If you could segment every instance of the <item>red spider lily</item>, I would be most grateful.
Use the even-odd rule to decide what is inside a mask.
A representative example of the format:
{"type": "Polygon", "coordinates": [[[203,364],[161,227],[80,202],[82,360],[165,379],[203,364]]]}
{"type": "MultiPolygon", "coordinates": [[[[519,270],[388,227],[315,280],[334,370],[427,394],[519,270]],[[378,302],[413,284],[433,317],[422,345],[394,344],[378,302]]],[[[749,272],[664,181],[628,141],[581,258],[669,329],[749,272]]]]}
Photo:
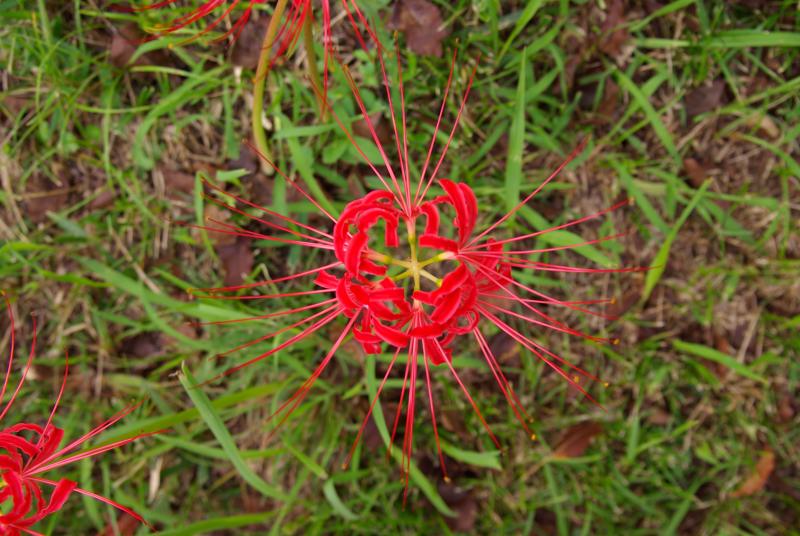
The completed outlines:
{"type": "MultiPolygon", "coordinates": [[[[314,304],[253,317],[260,319],[302,314],[302,318],[234,349],[227,354],[291,331],[296,333],[273,348],[225,371],[226,375],[271,356],[345,316],[347,324],[308,379],[271,417],[281,416],[278,428],[302,401],[348,335],[356,339],[367,354],[378,354],[386,348],[393,348],[393,356],[347,458],[348,464],[369,417],[401,351],[409,353],[391,435],[393,444],[404,404],[406,416],[402,463],[407,488],[413,442],[413,425],[416,403],[418,368],[422,364],[438,454],[445,477],[444,457],[441,451],[431,383],[430,366],[444,366],[463,392],[494,444],[500,445],[461,379],[452,359],[453,347],[459,339],[473,340],[517,419],[529,434],[528,417],[483,334],[482,325],[492,326],[507,334],[591,399],[579,382],[579,376],[597,379],[511,326],[503,317],[542,328],[599,341],[611,341],[574,330],[543,311],[543,306],[566,308],[603,316],[584,307],[613,300],[564,301],[523,284],[513,277],[520,270],[589,273],[630,271],[638,269],[593,269],[572,267],[530,260],[533,255],[611,240],[619,234],[568,246],[533,249],[519,248],[521,241],[598,218],[629,203],[628,199],[599,212],[545,230],[502,239],[490,235],[532,198],[584,149],[580,146],[546,179],[501,219],[476,233],[481,210],[474,192],[467,184],[440,177],[439,172],[465,106],[474,75],[473,69],[451,130],[434,165],[432,156],[450,88],[456,59],[454,54],[441,108],[419,177],[412,181],[406,132],[405,97],[400,73],[398,83],[401,106],[399,122],[395,117],[390,86],[383,60],[379,55],[394,133],[398,164],[394,166],[378,137],[355,82],[347,75],[360,110],[384,163],[379,168],[363,158],[383,187],[349,203],[337,218],[328,212],[292,179],[275,169],[331,222],[328,229],[317,228],[259,206],[207,183],[208,188],[233,202],[232,210],[280,234],[265,234],[213,220],[206,230],[318,249],[336,258],[329,263],[300,273],[246,285],[201,290],[208,298],[232,300],[278,300],[294,296],[320,297],[314,304]],[[313,290],[265,294],[241,294],[257,287],[313,277],[313,290]],[[264,216],[252,215],[252,209],[261,210],[264,216]]],[[[332,110],[333,117],[359,152],[364,155],[355,139],[332,110]]],[[[206,195],[211,202],[229,207],[213,195],[206,195]]]]}
{"type": "MultiPolygon", "coordinates": [[[[230,28],[214,40],[222,40],[232,37],[235,41],[239,37],[257,5],[266,4],[273,0],[206,0],[197,8],[158,27],[157,32],[161,34],[173,33],[208,17],[213,17],[194,39],[213,31],[240,7],[241,13],[230,28]]],[[[270,62],[270,68],[276,60],[294,47],[302,31],[303,25],[308,17],[312,16],[312,0],[289,0],[288,10],[285,14],[273,43],[274,53],[270,62]]],[[[324,49],[324,67],[325,87],[327,87],[328,68],[330,56],[333,52],[333,43],[331,25],[331,0],[322,0],[320,4],[322,15],[322,26],[324,49]]],[[[356,37],[362,47],[366,49],[364,37],[356,21],[360,22],[374,40],[374,34],[367,21],[354,0],[342,0],[342,5],[355,32],[356,37]]],[[[162,0],[152,4],[128,9],[135,11],[159,9],[177,4],[179,0],[162,0]]]]}
{"type": "MultiPolygon", "coordinates": [[[[39,534],[30,527],[61,509],[73,491],[113,506],[146,524],[143,518],[130,509],[112,500],[77,486],[76,482],[63,478],[56,480],[46,478],[45,473],[81,460],[101,454],[153,433],[144,433],[98,447],[80,451],[82,445],[110,427],[137,408],[138,403],[126,408],[77,439],[60,448],[64,434],[63,430],[51,424],[65,389],[68,370],[67,364],[61,387],[49,416],[44,426],[26,422],[11,424],[0,429],[0,535],[39,534]],[[52,488],[47,499],[46,488],[52,488]]],[[[4,426],[13,403],[20,391],[32,364],[36,342],[36,325],[34,320],[31,350],[20,379],[8,401],[0,412],[0,426],[4,426]]],[[[0,390],[1,403],[8,388],[13,364],[15,343],[14,321],[9,302],[6,303],[11,321],[10,355],[6,375],[0,390]]]]}

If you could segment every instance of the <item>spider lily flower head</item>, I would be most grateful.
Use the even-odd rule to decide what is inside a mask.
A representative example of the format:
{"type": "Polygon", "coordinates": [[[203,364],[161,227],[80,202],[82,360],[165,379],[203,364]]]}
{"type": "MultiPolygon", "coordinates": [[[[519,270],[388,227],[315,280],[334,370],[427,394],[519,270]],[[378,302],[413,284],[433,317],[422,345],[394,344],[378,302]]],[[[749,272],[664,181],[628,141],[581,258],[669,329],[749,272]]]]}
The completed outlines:
{"type": "Polygon", "coordinates": [[[15,343],[14,320],[8,300],[7,307],[10,319],[10,350],[8,364],[0,393],[0,471],[0,536],[14,536],[20,534],[39,534],[32,527],[38,522],[61,509],[72,493],[84,495],[113,506],[146,524],[142,517],[132,510],[108,498],[77,486],[77,482],[64,478],[55,479],[51,472],[62,467],[109,451],[152,433],[144,433],[97,447],[81,450],[83,444],[103,432],[137,408],[138,403],[126,408],[80,437],[62,446],[65,431],[52,423],[65,389],[68,370],[66,365],[61,387],[49,416],[43,426],[32,422],[17,422],[10,411],[16,398],[20,392],[33,361],[36,342],[36,325],[34,319],[31,349],[20,379],[12,391],[10,380],[13,368],[15,343]],[[2,403],[7,392],[11,392],[10,398],[3,407],[2,403]]]}
{"type": "MultiPolygon", "coordinates": [[[[558,307],[605,316],[586,307],[614,300],[569,301],[558,298],[519,282],[514,276],[521,271],[570,272],[613,272],[639,270],[578,268],[530,260],[530,256],[615,239],[619,234],[568,246],[527,249],[519,243],[551,231],[568,228],[604,215],[630,203],[629,199],[599,212],[545,230],[497,239],[492,235],[584,149],[582,145],[506,215],[480,229],[482,209],[472,188],[466,183],[440,176],[440,170],[466,104],[475,73],[474,68],[438,160],[432,158],[452,80],[456,58],[454,54],[441,108],[419,177],[412,178],[406,130],[405,96],[399,72],[400,118],[396,120],[389,80],[383,58],[379,55],[398,159],[395,166],[380,141],[356,84],[346,71],[351,89],[383,162],[374,166],[331,107],[332,115],[383,187],[349,202],[338,216],[332,215],[290,177],[273,167],[329,220],[328,228],[317,228],[256,205],[207,182],[208,188],[236,202],[231,209],[278,233],[262,233],[212,220],[205,230],[318,249],[333,255],[331,263],[287,276],[241,286],[198,290],[198,295],[216,299],[265,300],[272,304],[288,297],[304,296],[318,300],[306,306],[267,313],[253,319],[298,315],[302,318],[231,351],[241,350],[292,330],[296,333],[269,350],[227,370],[226,375],[271,356],[343,317],[345,326],[307,380],[270,418],[281,416],[276,430],[302,401],[347,336],[352,336],[369,355],[389,351],[393,356],[347,458],[349,463],[368,418],[401,352],[409,354],[391,436],[393,444],[403,409],[406,417],[403,441],[402,470],[408,485],[418,376],[424,368],[428,405],[443,473],[447,476],[439,440],[430,371],[440,369],[458,384],[494,444],[500,445],[460,377],[452,355],[458,341],[464,340],[479,352],[522,427],[535,439],[528,426],[529,418],[484,335],[487,329],[503,331],[593,401],[580,383],[580,376],[597,380],[593,375],[575,366],[510,324],[524,323],[536,330],[549,330],[603,342],[613,341],[578,332],[546,313],[545,308],[558,307]],[[290,283],[296,280],[314,281],[311,290],[266,294],[253,293],[258,286],[290,283]],[[236,204],[263,211],[264,218],[237,208],[236,204]]],[[[227,206],[209,194],[208,200],[227,206]]]]}

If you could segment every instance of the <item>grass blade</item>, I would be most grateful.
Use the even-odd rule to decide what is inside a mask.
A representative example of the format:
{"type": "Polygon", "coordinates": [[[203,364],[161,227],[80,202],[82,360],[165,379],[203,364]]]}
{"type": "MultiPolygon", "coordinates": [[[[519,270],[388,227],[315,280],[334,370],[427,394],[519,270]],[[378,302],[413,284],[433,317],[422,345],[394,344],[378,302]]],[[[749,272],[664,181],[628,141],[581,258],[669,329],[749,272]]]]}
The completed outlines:
{"type": "Polygon", "coordinates": [[[679,351],[689,353],[720,364],[740,375],[764,384],[768,383],[767,379],[760,375],[752,371],[749,367],[727,354],[710,347],[701,344],[691,343],[680,340],[674,340],[672,343],[674,348],[679,351]]]}
{"type": "Polygon", "coordinates": [[[651,269],[646,273],[645,283],[640,303],[645,303],[662,276],[668,260],[672,244],[677,236],[680,229],[703,197],[704,193],[710,185],[710,181],[706,181],[697,191],[683,211],[665,239],[661,247],[654,258],[651,269]]]}
{"type": "Polygon", "coordinates": [[[219,414],[213,406],[207,396],[198,386],[196,381],[184,363],[181,368],[182,372],[179,378],[182,385],[211,431],[214,435],[230,461],[243,479],[255,489],[266,497],[280,500],[284,500],[286,496],[282,491],[266,482],[257,475],[245,461],[240,453],[219,414]]]}
{"type": "MultiPolygon", "coordinates": [[[[509,135],[508,152],[505,173],[505,190],[506,208],[510,213],[518,203],[520,187],[522,179],[522,155],[524,143],[525,125],[525,86],[526,48],[521,52],[519,75],[511,127],[509,135]]],[[[508,222],[513,221],[511,217],[508,222]]]]}
{"type": "Polygon", "coordinates": [[[192,536],[198,534],[207,534],[211,531],[237,528],[264,522],[274,515],[273,511],[268,513],[249,514],[229,516],[209,519],[180,528],[158,532],[159,536],[192,536]]]}

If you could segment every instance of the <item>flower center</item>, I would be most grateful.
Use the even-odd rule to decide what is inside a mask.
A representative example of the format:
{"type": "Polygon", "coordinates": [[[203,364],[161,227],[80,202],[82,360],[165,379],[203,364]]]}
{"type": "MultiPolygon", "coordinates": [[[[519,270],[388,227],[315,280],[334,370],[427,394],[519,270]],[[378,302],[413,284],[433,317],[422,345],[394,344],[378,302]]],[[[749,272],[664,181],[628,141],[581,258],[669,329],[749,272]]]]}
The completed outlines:
{"type": "MultiPolygon", "coordinates": [[[[456,336],[471,332],[477,323],[476,300],[486,283],[486,277],[470,269],[461,257],[461,251],[467,247],[477,219],[477,200],[468,185],[440,179],[444,194],[409,208],[400,203],[392,192],[378,189],[347,205],[337,221],[333,233],[334,251],[344,270],[344,274],[321,272],[315,281],[318,286],[335,291],[343,314],[358,321],[352,332],[368,353],[379,353],[383,342],[398,347],[406,346],[411,338],[421,340],[425,354],[437,365],[450,357],[450,345],[456,336]]],[[[492,269],[496,262],[491,262],[482,269],[492,269]]]]}

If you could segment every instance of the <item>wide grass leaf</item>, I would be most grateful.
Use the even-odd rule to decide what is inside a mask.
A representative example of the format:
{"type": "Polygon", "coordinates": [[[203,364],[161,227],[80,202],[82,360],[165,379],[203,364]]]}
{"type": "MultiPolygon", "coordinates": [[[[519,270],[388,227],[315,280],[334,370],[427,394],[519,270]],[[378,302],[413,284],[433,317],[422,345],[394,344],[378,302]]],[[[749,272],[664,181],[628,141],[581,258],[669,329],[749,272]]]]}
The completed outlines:
{"type": "Polygon", "coordinates": [[[179,378],[182,385],[198,410],[200,415],[216,438],[222,448],[237,471],[244,480],[263,495],[270,498],[281,500],[285,500],[286,496],[282,491],[266,482],[257,475],[244,460],[233,439],[219,414],[213,406],[207,396],[199,387],[196,381],[184,363],[181,368],[182,372],[179,378]]]}

